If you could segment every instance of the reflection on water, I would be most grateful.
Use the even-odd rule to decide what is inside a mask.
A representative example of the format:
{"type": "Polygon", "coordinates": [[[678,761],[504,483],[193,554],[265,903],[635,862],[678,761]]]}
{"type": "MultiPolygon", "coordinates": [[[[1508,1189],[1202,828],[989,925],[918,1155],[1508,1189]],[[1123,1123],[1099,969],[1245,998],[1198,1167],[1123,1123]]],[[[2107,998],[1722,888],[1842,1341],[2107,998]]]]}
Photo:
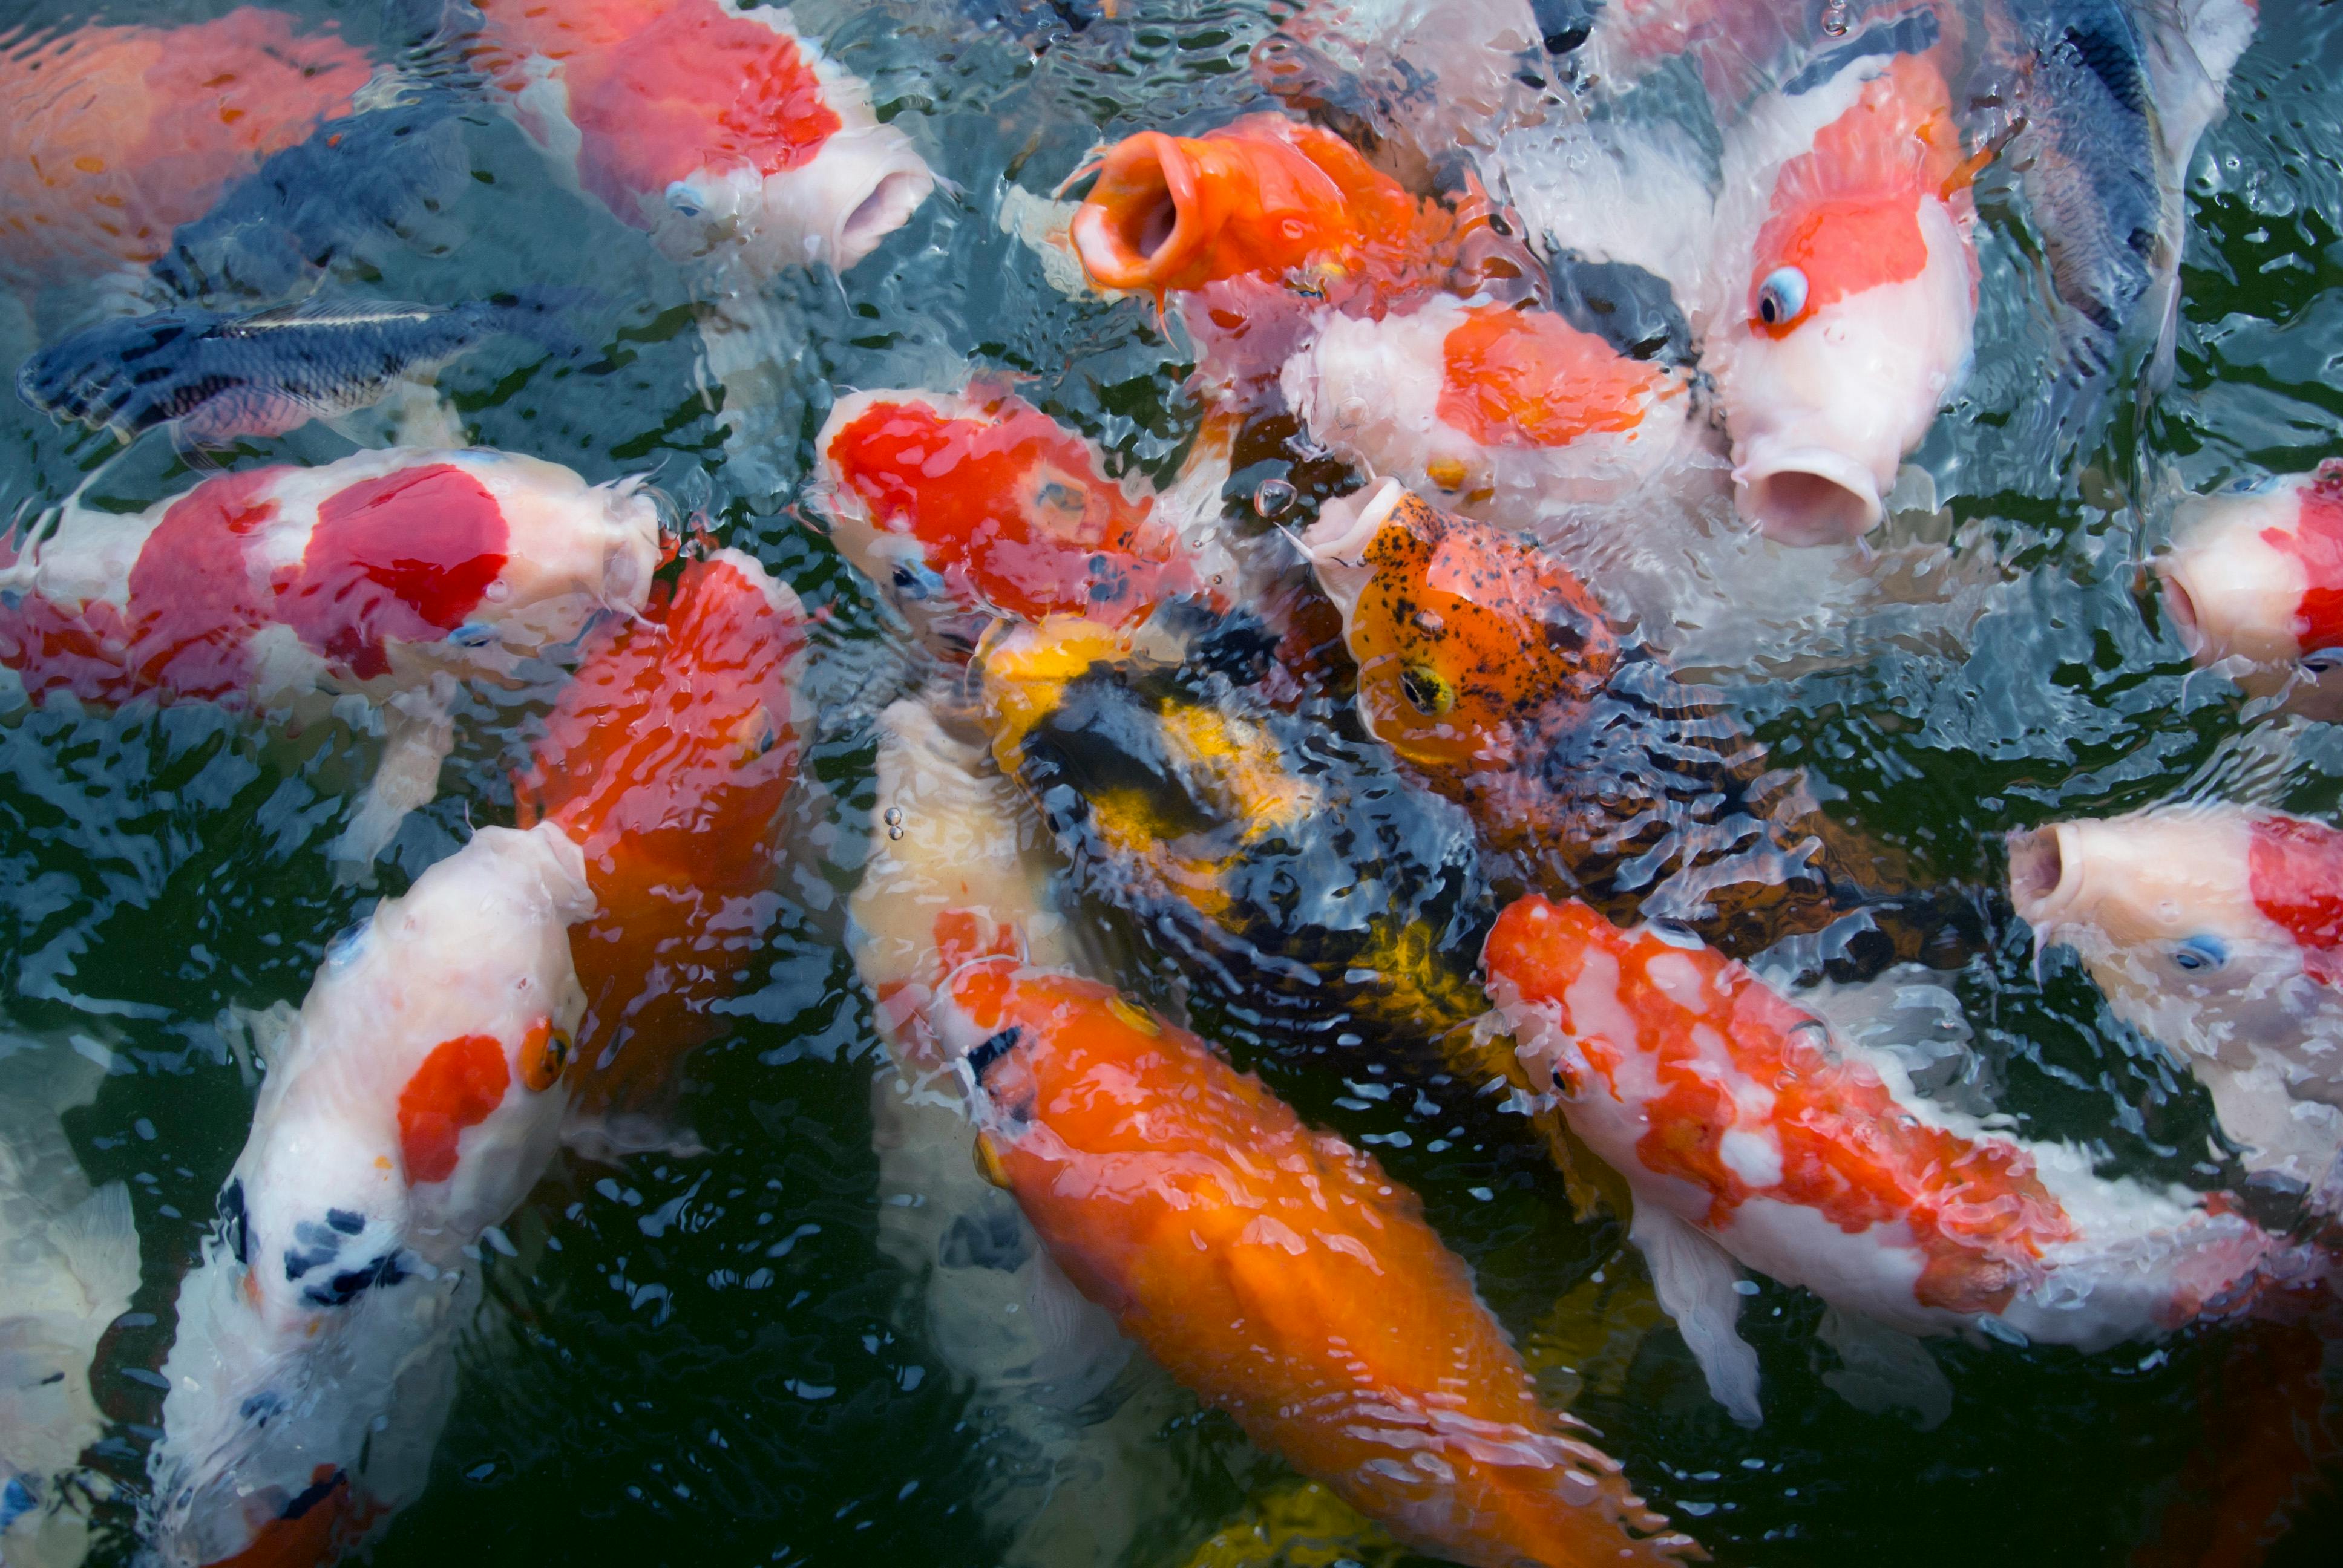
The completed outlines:
{"type": "MultiPolygon", "coordinates": [[[[0,408],[0,502],[27,530],[55,508],[92,566],[75,587],[14,568],[0,637],[18,648],[42,594],[79,611],[141,513],[272,464],[319,467],[399,443],[521,453],[607,489],[629,558],[594,593],[653,618],[633,557],[729,547],[794,589],[806,612],[799,782],[780,807],[779,883],[655,1111],[545,1155],[541,1178],[461,1255],[482,1286],[447,1342],[455,1391],[418,1491],[375,1548],[378,1563],[559,1553],[675,1561],[1137,1563],[1397,1561],[1402,1550],[1131,1352],[978,1177],[940,1091],[904,1091],[850,950],[850,905],[879,834],[948,811],[947,797],[899,787],[904,737],[980,772],[989,748],[1035,876],[1067,867],[1065,952],[1225,1047],[1305,1120],[1371,1155],[1420,1198],[1549,1402],[1598,1430],[1634,1491],[1721,1562],[2200,1561],[2286,1513],[2273,1563],[2324,1562],[2343,1514],[2309,1483],[2337,1455],[2318,1392],[2331,1307],[2086,1353],[1978,1335],[1927,1342],[1950,1399],[1927,1422],[1858,1396],[1896,1368],[1809,1292],[1754,1277],[1738,1299],[1765,1422],[1737,1426],[1626,1245],[1617,1189],[1470,1021],[1473,953],[1502,897],[1547,877],[1599,880],[1624,917],[1671,865],[1635,803],[1727,784],[1759,860],[1828,837],[1811,916],[1709,933],[1766,974],[1867,979],[1896,958],[1940,968],[1904,990],[1804,992],[1843,1035],[1886,1040],[1921,1091],[2015,1141],[2072,1141],[2104,1174],[2201,1190],[2241,1183],[2251,1164],[2220,1138],[2207,1090],[2120,1013],[2066,948],[2039,953],[2007,897],[2004,834],[2205,799],[2334,820],[2343,737],[2297,674],[2318,638],[2199,668],[2216,609],[2148,563],[2201,513],[2188,500],[2337,453],[2343,34],[2328,7],[2267,0],[2221,115],[2166,63],[2127,75],[2115,5],[809,1],[769,101],[848,75],[827,172],[781,192],[666,166],[643,148],[702,88],[695,34],[618,48],[500,0],[483,6],[20,7],[1,47],[0,347],[8,366],[77,343],[43,398],[91,424],[0,408]],[[1407,744],[1473,672],[1418,640],[1414,601],[1349,628],[1308,528],[1373,465],[1418,487],[1442,514],[1535,533],[1572,589],[1574,647],[1667,690],[1561,797],[1620,829],[1622,846],[1555,870],[1503,841],[1527,810],[1472,793],[1467,760],[1407,744]],[[1111,297],[1087,288],[1064,234],[1061,181],[1132,133],[1202,138],[1242,115],[1292,111],[1360,147],[1440,265],[1542,313],[1473,322],[1471,413],[1448,420],[1439,379],[1459,361],[1443,330],[1357,302],[1423,286],[1370,267],[1340,276],[1306,250],[1264,296],[1219,277],[1111,297]],[[1100,555],[1046,588],[1091,598],[1202,585],[1217,610],[990,636],[960,558],[884,538],[884,476],[840,478],[831,410],[854,393],[962,393],[988,418],[1059,425],[1002,479],[1044,543],[1154,513],[1134,572],[1100,555]],[[1748,194],[1810,142],[1808,92],[1868,57],[1928,60],[1865,111],[1945,125],[1925,183],[1932,296],[1845,318],[1841,348],[1868,331],[1951,334],[1902,389],[1793,362],[1752,323],[1868,284],[1785,248],[1748,194]],[[435,317],[303,347],[297,423],[264,398],[196,417],[254,371],[107,325],[165,306],[236,321],[311,291],[378,314],[388,305],[558,314],[558,331],[424,331],[435,317]],[[1876,873],[1936,923],[1868,950],[1817,935],[1876,873]],[[83,361],[140,356],[128,443],[83,361]],[[1300,337],[1312,308],[1349,309],[1340,330],[1300,337]]],[[[238,699],[151,677],[299,576],[206,590],[195,565],[131,587],[167,606],[121,679],[0,676],[0,1177],[9,1265],[72,1255],[95,1412],[65,1421],[89,1443],[95,1561],[130,1562],[162,1425],[177,1302],[214,1230],[264,1060],[345,939],[519,801],[579,626],[479,602],[405,621],[369,599],[238,699]]],[[[728,729],[745,767],[782,737],[728,729]]]]}

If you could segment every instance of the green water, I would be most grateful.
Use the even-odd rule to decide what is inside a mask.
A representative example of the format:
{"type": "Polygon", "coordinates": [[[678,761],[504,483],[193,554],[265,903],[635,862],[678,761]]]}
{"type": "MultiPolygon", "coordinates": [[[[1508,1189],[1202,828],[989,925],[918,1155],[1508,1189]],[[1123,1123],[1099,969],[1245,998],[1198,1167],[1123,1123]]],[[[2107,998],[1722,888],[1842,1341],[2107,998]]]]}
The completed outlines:
{"type": "MultiPolygon", "coordinates": [[[[1007,183],[1045,192],[1099,139],[1145,126],[1206,127],[1257,103],[1243,61],[1271,6],[1125,3],[1126,18],[1032,57],[1001,38],[972,39],[955,5],[806,4],[798,12],[953,185],[848,277],[789,276],[769,290],[796,356],[754,462],[726,462],[684,280],[636,233],[548,179],[538,152],[485,111],[466,128],[475,179],[427,249],[397,249],[365,286],[392,298],[451,299],[548,279],[607,298],[601,357],[569,361],[492,344],[441,375],[473,440],[565,462],[596,480],[645,472],[789,579],[825,620],[812,686],[829,718],[793,809],[789,908],[719,1040],[689,1060],[686,1117],[709,1152],[600,1166],[565,1157],[508,1227],[517,1254],[487,1257],[490,1307],[461,1343],[462,1388],[427,1493],[374,1549],[385,1567],[494,1561],[990,1564],[1004,1543],[977,1502],[1016,1454],[915,1328],[914,1283],[880,1254],[868,1094],[880,1057],[840,936],[869,824],[872,713],[901,665],[868,589],[790,509],[832,387],[948,384],[962,363],[1018,374],[1023,394],[1151,475],[1172,470],[1194,424],[1182,352],[1143,303],[1064,300],[994,221],[1007,183]]],[[[2195,166],[2179,374],[2172,391],[2077,455],[2013,449],[1992,400],[2023,367],[1989,326],[1971,401],[1945,417],[1929,447],[1968,550],[2001,582],[1960,648],[1926,639],[1738,694],[1783,762],[1808,767],[1849,815],[1944,878],[1993,882],[2004,829],[2127,809],[2245,774],[2248,742],[2275,724],[2187,663],[2139,594],[2136,567],[2155,529],[2131,499],[2308,465],[2337,451],[2343,303],[2343,9],[2274,0],[2195,166]]],[[[439,799],[405,827],[372,889],[335,886],[323,854],[376,742],[333,722],[275,734],[198,704],[106,715],[8,702],[0,718],[0,1005],[17,1030],[106,1040],[117,1070],[67,1129],[93,1181],[133,1184],[146,1282],[101,1356],[105,1468],[135,1486],[157,1414],[174,1293],[246,1131],[255,1088],[228,1049],[222,1017],[302,996],[327,940],[461,842],[470,825],[510,820],[510,777],[558,671],[528,690],[468,698],[439,799]]],[[[1643,1338],[1623,1379],[1576,1399],[1641,1491],[1728,1564],[2118,1563],[2193,1505],[2183,1469],[2205,1445],[2231,1340],[2214,1331],[2100,1354],[1938,1343],[1957,1402],[1936,1432],[1855,1412],[1824,1386],[1812,1297],[1764,1284],[1741,1320],[1763,1361],[1769,1419],[1754,1433],[1729,1422],[1671,1329],[1643,1338]]],[[[1384,1089],[1368,1063],[1340,1074],[1261,1059],[1274,1085],[1407,1181],[1517,1334],[1595,1269],[1626,1269],[1614,1225],[1576,1226],[1526,1129],[1484,1105],[1384,1089]]],[[[2098,1139],[2113,1171],[2213,1184],[2205,1098],[2108,1014],[2076,966],[2053,957],[2036,976],[2020,934],[1960,981],[2003,1103],[2029,1135],[2098,1139]]],[[[1174,1565],[1284,1473],[1220,1417],[1165,1394],[1140,1367],[1117,1392],[1164,1401],[1175,1490],[1135,1561],[1174,1565]]],[[[193,481],[158,438],[117,459],[110,437],[64,435],[11,402],[0,417],[0,505],[55,500],[103,464],[98,499],[137,507],[193,481]]],[[[2303,726],[2268,799],[2333,819],[2343,730],[2303,726]]],[[[2343,1560],[2343,1508],[2304,1509],[2272,1563],[2343,1560]]],[[[233,457],[328,460],[347,445],[316,427],[233,457]]],[[[189,19],[212,8],[122,5],[106,20],[189,19]]],[[[1988,295],[2012,253],[1990,223],[1983,235],[1988,295]]],[[[371,5],[307,7],[370,38],[371,5]]],[[[79,18],[48,4],[9,12],[44,29],[79,18]]],[[[133,1554],[117,1505],[106,1560],[133,1554]]]]}

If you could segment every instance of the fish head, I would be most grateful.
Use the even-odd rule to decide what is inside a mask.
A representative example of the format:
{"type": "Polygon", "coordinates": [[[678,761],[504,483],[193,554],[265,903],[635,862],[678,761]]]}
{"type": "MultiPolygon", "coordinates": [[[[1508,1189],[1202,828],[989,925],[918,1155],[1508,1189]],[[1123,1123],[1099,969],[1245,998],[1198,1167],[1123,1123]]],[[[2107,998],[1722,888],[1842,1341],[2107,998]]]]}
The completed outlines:
{"type": "Polygon", "coordinates": [[[1189,1036],[1167,1033],[1167,1024],[1108,986],[1068,973],[1031,968],[1017,958],[995,955],[960,964],[944,979],[932,1010],[936,1041],[945,1060],[960,1073],[980,1133],[980,1167],[990,1152],[1001,1181],[1009,1173],[1000,1165],[1044,1118],[1052,1139],[1078,1148],[1109,1149],[1129,1140],[1131,1116],[1141,1113],[1151,1094],[1142,1080],[1189,1036]],[[1121,1063],[1123,1089],[1077,1096],[1052,1092],[1064,1084],[1110,1084],[1115,1076],[1097,1071],[1101,1063],[1121,1063]]]}
{"type": "Polygon", "coordinates": [[[963,653],[992,616],[1032,621],[1050,615],[1075,615],[1118,626],[1137,618],[1162,598],[1201,588],[1182,538],[1157,504],[1107,476],[1098,449],[1020,399],[874,391],[842,398],[820,436],[816,502],[832,520],[832,539],[930,638],[963,653]]]}
{"type": "Polygon", "coordinates": [[[1071,237],[1086,274],[1098,287],[1165,295],[1244,277],[1281,280],[1296,274],[1306,289],[1334,281],[1365,259],[1362,252],[1403,246],[1413,230],[1417,205],[1397,183],[1372,168],[1349,144],[1329,132],[1278,115],[1263,113],[1194,139],[1145,131],[1121,140],[1099,160],[1097,183],[1071,220],[1071,237]]]}
{"type": "Polygon", "coordinates": [[[569,925],[594,908],[578,847],[549,823],[529,831],[488,828],[330,948],[298,1018],[276,1053],[246,1144],[220,1195],[217,1221],[178,1297],[176,1334],[164,1369],[163,1434],[150,1456],[156,1545],[172,1564],[332,1560],[375,1520],[419,1491],[454,1383],[450,1343],[474,1270],[465,1251],[518,1203],[550,1159],[569,1100],[562,1078],[586,1004],[570,956],[569,925]]]}
{"type": "Polygon", "coordinates": [[[1745,252],[1725,259],[1725,273],[1745,278],[1745,293],[1711,326],[1707,364],[1719,387],[1732,444],[1736,505],[1742,516],[1773,538],[1793,546],[1848,543],[1878,524],[1896,470],[1966,375],[1973,352],[1977,276],[1967,179],[1941,75],[1916,56],[1897,56],[1890,68],[1864,84],[1848,110],[1819,131],[1811,147],[1781,165],[1763,221],[1745,252]]]}
{"type": "Polygon", "coordinates": [[[2113,819],[2064,822],[2008,836],[2011,900],[2043,947],[2064,944],[2077,952],[2119,1016],[2169,1047],[2219,1057],[2255,1044],[2286,1049],[2301,1046],[2317,1019],[2343,1013],[2336,990],[2337,910],[2343,909],[2343,837],[2316,824],[2234,806],[2188,806],[2155,809],[2113,819]]]}
{"type": "Polygon", "coordinates": [[[2319,717],[2343,717],[2343,461],[2330,460],[2313,474],[2262,481],[2185,502],[2176,517],[2173,543],[2156,561],[2166,608],[2191,655],[2200,665],[2224,665],[2255,696],[2287,691],[2290,706],[2319,717]]]}
{"type": "Polygon", "coordinates": [[[1361,496],[1329,504],[1301,541],[1322,586],[1343,613],[1347,642],[1357,663],[1360,707],[1373,731],[1413,763],[1439,769],[1506,764],[1513,731],[1554,704],[1585,699],[1620,660],[1619,640],[1584,586],[1557,560],[1499,528],[1439,511],[1391,480],[1361,496]]]}

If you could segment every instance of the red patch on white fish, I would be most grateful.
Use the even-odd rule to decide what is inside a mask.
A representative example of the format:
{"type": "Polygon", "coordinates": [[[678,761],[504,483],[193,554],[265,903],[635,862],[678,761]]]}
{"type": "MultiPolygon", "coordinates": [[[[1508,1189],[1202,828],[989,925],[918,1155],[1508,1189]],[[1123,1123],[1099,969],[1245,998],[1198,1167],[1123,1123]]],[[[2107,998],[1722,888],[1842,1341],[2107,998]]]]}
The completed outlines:
{"type": "Polygon", "coordinates": [[[2293,629],[2305,652],[2343,645],[2343,461],[2329,459],[2320,465],[2310,482],[2300,488],[2298,527],[2291,532],[2278,528],[2263,530],[2262,541],[2300,563],[2307,586],[2297,610],[2293,629]]]}
{"type": "Polygon", "coordinates": [[[1757,1198],[1811,1210],[1850,1236],[1880,1225],[1906,1225],[1923,1263],[1912,1292],[1919,1305],[1963,1313],[2002,1311],[2037,1267],[2046,1246],[2073,1239],[2077,1230],[2023,1150],[2006,1141],[1967,1138],[1916,1121],[1867,1065],[1835,1059],[1818,1047],[1825,1029],[1743,967],[1707,949],[1676,947],[1647,930],[1622,931],[1582,902],[1556,903],[1533,895],[1508,907],[1491,932],[1483,955],[1488,972],[1517,986],[1523,1001],[1550,1008],[1600,1084],[1568,1081],[1574,1064],[1565,1057],[1557,1086],[1573,1101],[1604,1093],[1648,1121],[1634,1152],[1646,1172],[1691,1183],[1707,1195],[1706,1227],[1725,1230],[1741,1206],[1757,1198]],[[1778,1154],[1779,1177],[1761,1185],[1743,1175],[1752,1161],[1728,1157],[1727,1138],[1754,1139],[1778,1154]],[[1633,1086],[1655,1080],[1655,1093],[1633,1086]]]}
{"type": "MultiPolygon", "coordinates": [[[[749,165],[766,176],[809,163],[842,124],[795,38],[706,0],[680,0],[662,6],[608,4],[548,8],[494,4],[483,7],[503,51],[538,53],[559,63],[568,116],[579,133],[578,174],[587,189],[623,216],[636,212],[636,197],[657,193],[700,170],[749,165]]],[[[508,92],[527,85],[526,73],[515,62],[500,71],[508,92]]]]}
{"type": "Polygon", "coordinates": [[[948,417],[920,401],[875,404],[833,437],[829,452],[843,484],[868,504],[877,530],[919,539],[926,563],[967,603],[1031,620],[1054,613],[1082,615],[1115,625],[1135,618],[1162,598],[1197,587],[1173,534],[1154,520],[1151,503],[1131,501],[1119,485],[1099,471],[1089,443],[1020,400],[1003,399],[982,418],[948,417]]]}
{"type": "Polygon", "coordinates": [[[1753,329],[1780,337],[1838,299],[1920,276],[1927,262],[1927,245],[1919,221],[1923,203],[1952,203],[1965,227],[1969,216],[1967,188],[1974,171],[1964,158],[1943,75],[1923,56],[1899,55],[1885,72],[1864,85],[1854,106],[1817,134],[1812,149],[1784,163],[1776,177],[1770,209],[1755,247],[1747,305],[1753,329]],[[1760,309],[1765,281],[1786,267],[1804,274],[1805,298],[1786,313],[1768,321],[1760,309]]]}
{"type": "Polygon", "coordinates": [[[402,1157],[408,1185],[420,1185],[447,1180],[457,1169],[458,1139],[465,1129],[480,1123],[502,1103],[511,1078],[503,1044],[492,1035],[476,1034],[448,1040],[435,1047],[400,1092],[397,1112],[402,1157]]]}
{"type": "Polygon", "coordinates": [[[2314,980],[2329,984],[2343,983],[2343,834],[2315,821],[2269,815],[2253,821],[2249,856],[2249,890],[2256,905],[2265,916],[2287,930],[2300,947],[2305,971],[2314,980]]]}
{"type": "Polygon", "coordinates": [[[1466,322],[1449,332],[1443,342],[1443,382],[1436,411],[1441,420],[1486,446],[1551,447],[1566,445],[1590,433],[1625,433],[1638,427],[1664,377],[1655,367],[1624,357],[1599,337],[1580,330],[1552,312],[1486,307],[1468,311],[1466,322]]]}
{"type": "Polygon", "coordinates": [[[437,464],[400,471],[353,485],[323,501],[297,576],[280,586],[277,616],[315,649],[363,678],[387,673],[385,639],[434,640],[461,624],[505,568],[508,525],[491,494],[473,476],[452,465],[437,464]]]}

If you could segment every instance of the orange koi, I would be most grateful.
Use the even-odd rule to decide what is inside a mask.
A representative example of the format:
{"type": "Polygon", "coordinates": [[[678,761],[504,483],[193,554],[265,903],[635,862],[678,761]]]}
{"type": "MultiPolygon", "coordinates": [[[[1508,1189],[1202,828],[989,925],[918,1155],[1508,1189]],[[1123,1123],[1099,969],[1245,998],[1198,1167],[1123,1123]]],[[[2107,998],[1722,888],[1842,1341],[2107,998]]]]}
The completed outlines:
{"type": "Polygon", "coordinates": [[[1458,1260],[1423,1220],[1419,1201],[1339,1137],[1312,1131],[1253,1078],[1235,1072],[1201,1040],[1131,1005],[1109,988],[1001,958],[964,965],[948,980],[934,1026],[975,1091],[981,1161],[1017,1201],[1066,1273],[1204,1402],[1229,1412],[1254,1440],[1417,1547],[1472,1565],[1677,1561],[1698,1551],[1627,1490],[1620,1467],[1538,1404],[1528,1372],[1458,1260]]]}

